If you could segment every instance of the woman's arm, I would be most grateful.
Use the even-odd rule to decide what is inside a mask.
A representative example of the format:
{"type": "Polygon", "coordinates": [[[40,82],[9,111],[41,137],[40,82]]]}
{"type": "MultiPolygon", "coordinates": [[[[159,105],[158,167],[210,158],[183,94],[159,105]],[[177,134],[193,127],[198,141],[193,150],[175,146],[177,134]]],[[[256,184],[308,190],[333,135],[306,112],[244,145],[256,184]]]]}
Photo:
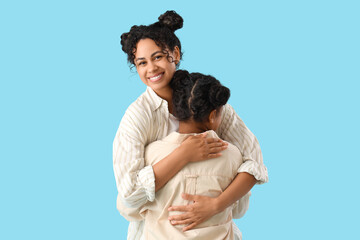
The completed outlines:
{"type": "Polygon", "coordinates": [[[153,201],[155,197],[155,183],[154,174],[151,166],[145,166],[144,158],[145,140],[140,134],[134,134],[135,131],[131,131],[126,126],[125,128],[123,122],[127,120],[125,115],[116,134],[113,145],[113,165],[115,178],[118,191],[118,201],[121,201],[125,207],[135,208],[143,205],[148,201],[153,201]]]}
{"type": "Polygon", "coordinates": [[[184,166],[189,162],[196,161],[200,161],[217,157],[222,154],[219,152],[226,148],[227,144],[216,139],[209,139],[202,135],[196,136],[192,136],[185,140],[181,146],[172,153],[153,166],[145,166],[144,153],[145,146],[147,139],[148,130],[153,128],[150,114],[139,114],[136,107],[130,106],[130,111],[127,111],[122,120],[114,140],[113,149],[113,164],[117,187],[120,201],[127,207],[135,208],[143,206],[148,201],[153,201],[155,197],[155,192],[163,186],[184,166]]]}
{"type": "Polygon", "coordinates": [[[190,136],[176,149],[170,154],[166,157],[154,165],[153,164],[153,169],[155,177],[155,192],[162,188],[165,184],[189,162],[201,161],[209,159],[218,157],[221,155],[221,151],[227,148],[227,144],[219,139],[213,138],[206,138],[206,134],[202,134],[195,136],[190,136]]]}
{"type": "MultiPolygon", "coordinates": [[[[151,144],[147,148],[148,153],[146,156],[148,161],[152,163],[156,162],[158,159],[162,159],[153,166],[155,176],[159,176],[155,178],[156,185],[161,185],[157,183],[161,181],[162,185],[158,186],[158,190],[170,179],[179,171],[190,161],[197,161],[202,158],[200,149],[204,148],[209,150],[207,151],[214,151],[216,153],[211,153],[207,155],[206,159],[210,157],[216,157],[220,155],[216,152],[222,149],[224,149],[223,142],[218,139],[212,138],[206,138],[206,135],[202,134],[204,135],[192,136],[186,139],[182,144],[171,153],[167,157],[163,158],[164,155],[158,155],[157,152],[160,149],[151,147],[155,145],[151,144]]],[[[139,205],[136,207],[128,207],[124,205],[119,196],[118,195],[117,202],[117,208],[122,216],[126,218],[129,221],[136,221],[143,220],[145,217],[147,209],[147,204],[139,205]]]]}
{"type": "Polygon", "coordinates": [[[246,195],[256,183],[257,181],[253,176],[247,173],[243,172],[238,174],[231,184],[228,186],[226,190],[215,199],[215,205],[216,213],[217,213],[221,212],[234,203],[239,199],[246,195]]]}
{"type": "Polygon", "coordinates": [[[233,219],[239,219],[243,217],[249,208],[249,204],[251,193],[251,191],[250,191],[242,197],[233,204],[232,211],[232,215],[233,219]]]}
{"type": "Polygon", "coordinates": [[[266,183],[268,180],[268,174],[267,169],[263,162],[262,154],[259,143],[257,139],[253,133],[249,130],[241,119],[236,113],[234,109],[227,103],[222,110],[222,121],[218,129],[218,134],[220,138],[231,143],[237,147],[241,152],[244,163],[239,166],[238,172],[246,172],[254,176],[257,181],[256,183],[259,184],[266,183]]]}
{"type": "Polygon", "coordinates": [[[250,189],[256,184],[256,179],[251,175],[247,173],[239,173],[232,182],[225,190],[225,191],[215,198],[205,196],[184,194],[181,196],[186,200],[195,202],[189,205],[183,206],[172,206],[167,210],[171,211],[175,211],[186,212],[182,214],[170,216],[169,219],[173,225],[179,225],[186,224],[187,226],[183,228],[183,232],[189,230],[213,216],[221,212],[241,198],[250,191],[250,189]]]}
{"type": "MultiPolygon", "coordinates": [[[[232,143],[239,149],[242,155],[244,163],[240,165],[238,171],[239,173],[233,182],[228,187],[224,195],[225,191],[216,199],[203,196],[191,196],[191,199],[186,199],[195,201],[194,204],[186,206],[178,206],[175,208],[169,208],[169,211],[181,211],[186,213],[175,215],[169,218],[174,225],[183,224],[190,224],[184,228],[185,231],[190,229],[216,214],[220,209],[224,209],[234,203],[251,189],[254,185],[256,183],[260,184],[268,181],[268,177],[267,170],[263,162],[261,150],[258,142],[256,138],[246,126],[231,106],[228,104],[223,107],[222,114],[222,121],[219,127],[218,131],[220,138],[232,143]]],[[[185,198],[190,195],[184,195],[185,198]]]]}

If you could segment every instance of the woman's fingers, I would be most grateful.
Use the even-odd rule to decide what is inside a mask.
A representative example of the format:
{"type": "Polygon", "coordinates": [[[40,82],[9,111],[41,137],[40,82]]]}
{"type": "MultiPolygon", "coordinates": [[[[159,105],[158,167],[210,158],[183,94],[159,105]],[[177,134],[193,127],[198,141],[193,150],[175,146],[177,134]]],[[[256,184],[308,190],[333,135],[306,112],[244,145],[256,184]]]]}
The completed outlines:
{"type": "Polygon", "coordinates": [[[222,152],[223,150],[227,149],[228,145],[225,145],[221,144],[220,146],[218,145],[209,146],[208,154],[210,158],[216,156],[214,157],[221,156],[221,155],[222,154],[218,155],[217,154],[222,152]]]}
{"type": "Polygon", "coordinates": [[[168,211],[173,211],[186,212],[188,211],[188,207],[186,206],[172,206],[168,208],[168,211]]]}
{"type": "Polygon", "coordinates": [[[207,145],[209,148],[213,148],[220,147],[228,146],[228,144],[224,142],[214,142],[212,143],[207,143],[207,145]]]}
{"type": "Polygon", "coordinates": [[[219,153],[211,153],[213,154],[208,154],[207,160],[208,159],[210,159],[219,157],[223,154],[219,153]]]}
{"type": "MultiPolygon", "coordinates": [[[[192,201],[197,201],[199,197],[198,195],[194,195],[185,193],[182,193],[181,197],[185,200],[192,201]]],[[[191,208],[189,207],[191,206],[187,205],[188,208],[191,208]]]]}
{"type": "Polygon", "coordinates": [[[217,213],[215,207],[213,207],[216,200],[215,198],[199,195],[195,195],[183,193],[182,198],[189,201],[193,201],[193,204],[182,206],[173,206],[168,208],[169,211],[178,211],[183,212],[182,214],[169,216],[168,220],[169,219],[172,225],[178,225],[183,224],[188,225],[183,228],[183,232],[189,230],[213,216],[217,213]]]}
{"type": "Polygon", "coordinates": [[[218,138],[207,138],[205,139],[206,143],[209,143],[207,144],[213,143],[222,142],[222,140],[218,138]]]}
{"type": "Polygon", "coordinates": [[[169,222],[173,225],[180,225],[189,224],[193,223],[193,220],[189,219],[184,219],[186,220],[172,220],[169,222]]]}
{"type": "Polygon", "coordinates": [[[207,154],[214,154],[219,153],[227,148],[227,146],[220,146],[222,147],[217,147],[209,148],[209,153],[207,154]]]}
{"type": "Polygon", "coordinates": [[[193,223],[187,226],[182,229],[183,232],[187,231],[191,229],[197,225],[199,224],[197,222],[193,222],[193,223]]]}
{"type": "Polygon", "coordinates": [[[189,214],[187,213],[183,213],[185,214],[173,215],[168,217],[168,220],[173,221],[180,221],[184,220],[189,219],[189,214]]]}
{"type": "Polygon", "coordinates": [[[219,139],[214,139],[213,137],[213,141],[208,141],[206,142],[209,149],[209,153],[217,153],[222,151],[226,149],[228,145],[229,144],[219,139]]]}
{"type": "Polygon", "coordinates": [[[206,138],[206,134],[200,134],[195,136],[190,136],[182,143],[182,147],[185,159],[188,159],[189,162],[194,162],[201,161],[221,156],[221,152],[227,148],[229,144],[217,138],[206,138]]]}

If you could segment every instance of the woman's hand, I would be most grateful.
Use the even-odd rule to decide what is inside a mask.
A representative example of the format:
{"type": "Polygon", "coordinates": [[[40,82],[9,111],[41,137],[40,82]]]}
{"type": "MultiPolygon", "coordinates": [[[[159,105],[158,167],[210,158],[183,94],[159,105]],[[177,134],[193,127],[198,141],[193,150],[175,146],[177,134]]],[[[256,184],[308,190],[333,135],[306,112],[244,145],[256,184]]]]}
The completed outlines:
{"type": "Polygon", "coordinates": [[[205,196],[197,195],[184,194],[181,195],[183,199],[195,202],[189,205],[181,206],[172,206],[168,208],[168,211],[177,211],[184,212],[183,214],[170,216],[169,219],[172,225],[180,225],[185,224],[186,226],[181,230],[185,231],[189,230],[201,223],[205,221],[216,214],[219,213],[217,205],[217,199],[205,196]]]}
{"type": "Polygon", "coordinates": [[[187,162],[195,162],[209,159],[214,158],[221,156],[221,152],[227,148],[228,144],[220,139],[216,138],[206,138],[206,133],[205,133],[194,136],[190,136],[180,145],[179,150],[181,150],[183,158],[187,160],[187,162]]]}

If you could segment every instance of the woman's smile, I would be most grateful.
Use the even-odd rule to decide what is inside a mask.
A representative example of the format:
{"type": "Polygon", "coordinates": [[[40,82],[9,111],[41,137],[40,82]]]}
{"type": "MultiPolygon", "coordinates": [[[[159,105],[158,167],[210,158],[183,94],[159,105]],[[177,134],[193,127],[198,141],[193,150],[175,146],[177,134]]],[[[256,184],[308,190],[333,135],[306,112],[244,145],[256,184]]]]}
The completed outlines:
{"type": "Polygon", "coordinates": [[[164,72],[161,73],[156,75],[155,75],[151,77],[149,77],[149,80],[152,82],[156,82],[160,80],[164,74],[164,72]]]}
{"type": "Polygon", "coordinates": [[[147,38],[139,40],[136,46],[135,59],[136,68],[140,78],[146,85],[150,87],[155,91],[158,96],[165,98],[171,95],[171,89],[169,84],[176,70],[175,60],[178,61],[180,60],[180,55],[178,47],[174,51],[170,51],[167,49],[163,49],[156,44],[152,39],[147,38]]]}

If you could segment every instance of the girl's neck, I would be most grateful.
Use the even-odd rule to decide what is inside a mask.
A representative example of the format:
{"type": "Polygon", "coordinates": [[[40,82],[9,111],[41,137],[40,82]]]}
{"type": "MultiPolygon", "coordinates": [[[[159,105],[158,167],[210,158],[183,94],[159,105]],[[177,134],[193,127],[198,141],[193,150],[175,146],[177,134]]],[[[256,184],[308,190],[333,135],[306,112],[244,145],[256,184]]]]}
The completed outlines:
{"type": "Polygon", "coordinates": [[[201,133],[210,130],[205,123],[201,123],[193,121],[194,120],[190,120],[188,121],[180,121],[179,124],[179,130],[178,132],[183,134],[194,133],[201,133]]]}

